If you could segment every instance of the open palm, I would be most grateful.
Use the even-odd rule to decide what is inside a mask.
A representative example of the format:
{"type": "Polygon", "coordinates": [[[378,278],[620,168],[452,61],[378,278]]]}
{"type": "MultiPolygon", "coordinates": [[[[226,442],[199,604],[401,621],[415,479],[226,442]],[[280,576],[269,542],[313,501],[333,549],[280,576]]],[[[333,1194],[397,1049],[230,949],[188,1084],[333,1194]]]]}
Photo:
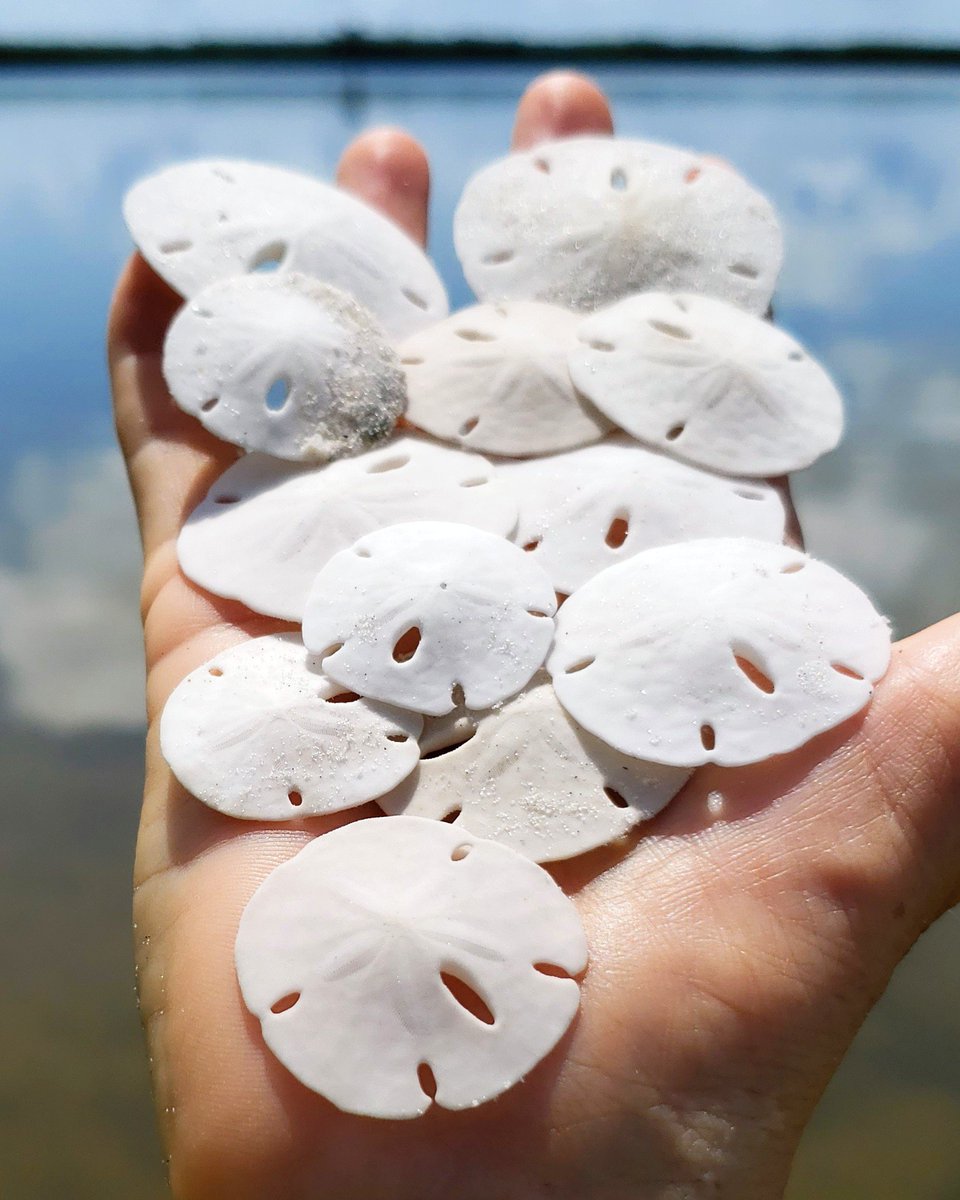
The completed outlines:
{"type": "MultiPolygon", "coordinates": [[[[174,407],[160,374],[163,334],[180,301],[136,255],[119,282],[110,323],[110,357],[118,427],[138,508],[145,556],[143,606],[149,679],[147,779],[134,882],[140,995],[174,1190],[182,1200],[432,1200],[433,1196],[463,1200],[694,1200],[699,1197],[764,1198],[780,1196],[803,1125],[854,1033],[908,947],[960,895],[960,820],[953,810],[960,772],[960,618],[947,621],[895,646],[891,669],[868,712],[792,754],[742,769],[703,768],[671,806],[626,848],[602,850],[553,869],[580,907],[591,949],[579,1020],[555,1052],[517,1088],[477,1110],[454,1113],[434,1109],[416,1122],[384,1122],[344,1115],[299,1084],[272,1058],[238,994],[232,948],[240,912],[260,881],[312,837],[355,814],[270,827],[231,820],[201,805],[178,785],[158,752],[157,723],[165,699],[184,675],[232,643],[285,626],[195,589],[178,571],[174,542],[183,518],[236,455],[174,407]]],[[[339,181],[424,240],[429,172],[422,150],[403,133],[383,129],[358,138],[341,160],[339,181]]],[[[580,132],[610,131],[610,114],[603,96],[581,77],[557,74],[536,81],[518,107],[514,145],[580,132]]]]}

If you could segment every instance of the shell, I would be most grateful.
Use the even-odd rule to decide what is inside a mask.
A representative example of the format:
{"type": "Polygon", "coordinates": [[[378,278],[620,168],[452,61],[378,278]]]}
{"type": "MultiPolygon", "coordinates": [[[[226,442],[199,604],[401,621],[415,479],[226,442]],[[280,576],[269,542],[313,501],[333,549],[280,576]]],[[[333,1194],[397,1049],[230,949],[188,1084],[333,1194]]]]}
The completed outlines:
{"type": "Polygon", "coordinates": [[[423,250],[389,219],[354,196],[300,173],[273,166],[217,158],[174,165],[138,182],[124,197],[124,214],[131,236],[148,262],[175,289],[188,299],[218,280],[262,270],[297,271],[344,290],[371,311],[391,336],[401,338],[447,315],[448,307],[444,286],[423,250]]]}
{"type": "Polygon", "coordinates": [[[595,441],[610,430],[610,424],[572,385],[566,360],[577,348],[575,335],[580,316],[555,306],[526,302],[471,307],[410,338],[399,348],[408,383],[409,398],[408,419],[418,427],[442,439],[479,451],[512,457],[550,453],[595,441]]]}
{"type": "Polygon", "coordinates": [[[451,520],[508,536],[516,524],[516,504],[485,458],[404,436],[375,451],[309,470],[259,455],[248,455],[229,468],[216,482],[182,528],[177,546],[181,569],[194,582],[216,594],[241,601],[257,612],[299,622],[314,578],[329,559],[368,532],[402,522],[426,519],[451,520]]]}
{"type": "Polygon", "coordinates": [[[625,754],[675,765],[741,765],[791,751],[857,713],[868,702],[890,659],[890,628],[861,591],[837,571],[789,547],[745,539],[709,539],[650,550],[596,576],[560,609],[556,642],[547,664],[560,702],[580,724],[625,754]]]}
{"type": "Polygon", "coordinates": [[[325,673],[359,694],[435,716],[449,712],[461,701],[471,708],[486,709],[522,689],[542,664],[553,638],[556,599],[548,577],[522,551],[502,538],[464,526],[442,522],[421,522],[393,526],[361,538],[351,549],[334,556],[317,577],[305,608],[303,628],[305,646],[320,657],[325,673]]]}
{"type": "Polygon", "coordinates": [[[171,694],[163,711],[160,728],[161,751],[180,783],[208,806],[235,817],[253,820],[282,821],[343,810],[364,804],[396,786],[419,763],[417,740],[423,724],[420,716],[344,694],[344,688],[325,677],[295,634],[265,636],[236,645],[188,675],[171,694]]]}
{"type": "Polygon", "coordinates": [[[261,1021],[265,1041],[277,1058],[302,1082],[347,1112],[392,1119],[417,1117],[430,1107],[434,1082],[436,1105],[453,1110],[471,1108],[502,1093],[528,1073],[559,1041],[579,1007],[579,987],[573,978],[586,966],[587,947],[575,908],[544,870],[504,846],[469,837],[443,823],[409,817],[357,821],[317,838],[267,878],[244,909],[236,942],[237,974],[245,1004],[261,1021]]]}
{"type": "Polygon", "coordinates": [[[372,448],[389,437],[406,404],[406,385],[397,356],[370,315],[346,294],[308,277],[287,272],[281,275],[241,277],[214,283],[181,309],[171,325],[164,344],[163,376],[178,406],[197,417],[212,433],[249,451],[260,451],[292,461],[322,462],[372,448]]]}
{"type": "Polygon", "coordinates": [[[584,320],[577,334],[581,345],[570,356],[570,372],[575,383],[612,420],[640,440],[696,464],[738,475],[779,475],[805,467],[838,444],[843,432],[843,400],[829,375],[792,337],[768,323],[721,301],[702,296],[653,293],[627,299],[584,320]]]}
{"type": "Polygon", "coordinates": [[[480,300],[537,299],[588,312],[637,292],[649,290],[691,290],[719,297],[761,316],[768,308],[782,260],[782,236],[772,205],[740,176],[724,164],[684,150],[627,138],[581,137],[541,143],[529,151],[511,154],[480,171],[468,182],[454,217],[454,240],[466,278],[480,300]]]}
{"type": "Polygon", "coordinates": [[[476,716],[473,734],[455,749],[421,761],[418,769],[378,802],[385,812],[445,820],[458,813],[453,823],[460,832],[502,843],[539,862],[569,858],[619,838],[638,823],[656,815],[682,787],[689,775],[689,770],[649,763],[622,755],[576,725],[560,705],[547,676],[540,676],[524,691],[500,707],[476,716]]]}
{"type": "Polygon", "coordinates": [[[498,475],[517,497],[520,513],[514,538],[549,575],[557,591],[569,595],[602,570],[655,546],[713,536],[748,536],[779,543],[783,539],[786,519],[781,493],[764,482],[723,477],[644,448],[622,434],[600,444],[543,459],[499,465],[498,475]]]}

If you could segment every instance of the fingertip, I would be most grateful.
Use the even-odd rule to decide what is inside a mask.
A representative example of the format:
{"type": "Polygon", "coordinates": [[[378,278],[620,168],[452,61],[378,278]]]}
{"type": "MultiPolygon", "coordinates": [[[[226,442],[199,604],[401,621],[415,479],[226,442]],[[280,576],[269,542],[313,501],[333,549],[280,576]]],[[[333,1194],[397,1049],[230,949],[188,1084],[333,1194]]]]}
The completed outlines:
{"type": "Polygon", "coordinates": [[[428,203],[430,180],[427,156],[421,144],[403,130],[390,127],[380,127],[366,132],[355,139],[343,153],[337,171],[337,184],[382,212],[422,246],[426,244],[428,203]]]}
{"type": "Polygon", "coordinates": [[[540,141],[552,138],[589,134],[610,135],[613,131],[613,120],[609,104],[603,91],[587,76],[579,72],[567,70],[555,70],[539,77],[530,84],[519,103],[513,131],[512,145],[515,150],[526,149],[540,141]]]}

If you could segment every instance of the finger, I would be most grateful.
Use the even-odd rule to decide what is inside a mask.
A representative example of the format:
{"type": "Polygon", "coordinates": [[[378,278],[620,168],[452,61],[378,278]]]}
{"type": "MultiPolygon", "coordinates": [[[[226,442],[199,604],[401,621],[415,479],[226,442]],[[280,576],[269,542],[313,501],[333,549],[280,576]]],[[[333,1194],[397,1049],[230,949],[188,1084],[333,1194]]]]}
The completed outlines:
{"type": "Polygon", "coordinates": [[[129,260],[117,284],[108,321],[107,345],[117,434],[126,463],[138,516],[145,557],[149,557],[160,545],[175,535],[187,512],[198,501],[205,487],[236,457],[238,451],[210,435],[198,422],[174,404],[162,377],[162,345],[170,322],[183,301],[152,269],[137,252],[129,260]]]}
{"type": "Polygon", "coordinates": [[[430,179],[428,161],[423,147],[402,130],[384,127],[368,131],[356,139],[343,154],[337,173],[338,184],[380,210],[421,245],[426,245],[430,179]]]}
{"type": "Polygon", "coordinates": [[[525,149],[545,139],[594,133],[607,136],[613,132],[613,120],[608,102],[603,92],[586,76],[573,71],[555,71],[539,77],[527,89],[518,106],[513,132],[512,145],[515,150],[525,149]]]}

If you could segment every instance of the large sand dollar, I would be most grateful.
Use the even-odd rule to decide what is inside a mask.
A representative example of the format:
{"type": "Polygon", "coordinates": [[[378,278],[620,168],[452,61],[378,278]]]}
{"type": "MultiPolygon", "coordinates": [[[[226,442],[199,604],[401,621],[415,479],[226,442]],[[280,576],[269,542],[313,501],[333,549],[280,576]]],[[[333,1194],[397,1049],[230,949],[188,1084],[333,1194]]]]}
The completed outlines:
{"type": "Polygon", "coordinates": [[[368,312],[344,293],[303,275],[286,273],[226,279],[206,288],[177,314],[165,338],[163,368],[167,385],[179,406],[199,419],[214,434],[249,451],[259,451],[292,461],[321,462],[370,449],[389,437],[406,404],[406,387],[397,356],[368,312]]]}
{"type": "Polygon", "coordinates": [[[579,723],[621,752],[669,764],[693,766],[708,762],[737,766],[789,751],[857,713],[871,698],[874,682],[885,673],[890,653],[890,628],[860,589],[830,567],[788,547],[744,539],[712,539],[656,548],[598,574],[560,608],[555,647],[547,663],[560,701],[579,723]]]}
{"type": "Polygon", "coordinates": [[[454,239],[467,280],[481,300],[536,299],[589,312],[636,292],[650,290],[695,291],[725,299],[759,316],[768,308],[782,260],[782,236],[771,203],[728,166],[687,151],[635,139],[590,137],[540,143],[529,151],[512,154],[481,170],[468,182],[455,215],[454,239]]]}
{"type": "Polygon", "coordinates": [[[211,807],[243,820],[285,821],[343,810],[364,804],[391,789],[416,767],[419,757],[417,740],[423,721],[418,715],[361,699],[326,677],[296,635],[287,634],[257,638],[232,647],[188,675],[175,689],[164,707],[160,727],[161,751],[176,776],[191,793],[211,807]]]}
{"type": "Polygon", "coordinates": [[[447,522],[419,522],[393,526],[368,535],[330,560],[316,578],[304,611],[303,640],[331,677],[359,694],[419,712],[440,715],[451,711],[461,702],[473,709],[486,709],[520,691],[542,664],[553,639],[556,598],[548,577],[517,547],[497,535],[447,522]]]}
{"type": "Polygon", "coordinates": [[[124,216],[134,241],[154,269],[181,294],[189,298],[217,280],[261,270],[296,271],[340,288],[369,309],[392,336],[402,337],[447,315],[445,287],[422,249],[389,219],[351,194],[300,173],[270,165],[215,159],[176,164],[139,181],[124,198],[124,216]]]}
{"type": "Polygon", "coordinates": [[[543,869],[508,848],[470,837],[443,823],[411,816],[357,821],[318,838],[266,878],[243,912],[236,943],[237,972],[245,1004],[261,1021],[266,1044],[291,1073],[345,1111],[384,1118],[412,1118],[424,1113],[433,1102],[448,1109],[469,1109],[502,1093],[523,1077],[556,1045],[577,1012],[580,991],[574,978],[586,966],[587,947],[575,908],[543,869]]]}
{"type": "Polygon", "coordinates": [[[301,622],[306,598],[318,572],[335,553],[348,547],[366,533],[398,523],[423,520],[448,520],[506,535],[516,526],[516,502],[483,457],[405,436],[375,450],[317,468],[305,468],[254,453],[239,460],[218,479],[184,525],[176,545],[181,569],[196,583],[214,593],[243,602],[257,612],[301,622]]]}
{"type": "Polygon", "coordinates": [[[637,438],[701,466],[738,475],[774,476],[803,468],[838,444],[843,430],[843,401],[828,373],[794,339],[780,329],[729,304],[705,296],[653,293],[629,298],[584,320],[578,331],[579,346],[569,357],[572,380],[608,417],[637,438]]]}

